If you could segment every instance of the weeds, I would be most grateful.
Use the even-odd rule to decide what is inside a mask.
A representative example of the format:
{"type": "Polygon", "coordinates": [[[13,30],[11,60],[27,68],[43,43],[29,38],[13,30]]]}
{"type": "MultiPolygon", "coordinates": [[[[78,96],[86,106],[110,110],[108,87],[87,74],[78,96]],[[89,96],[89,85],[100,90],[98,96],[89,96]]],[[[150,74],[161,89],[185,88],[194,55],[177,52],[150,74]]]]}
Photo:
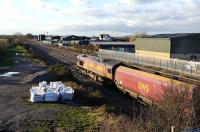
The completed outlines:
{"type": "Polygon", "coordinates": [[[65,66],[60,64],[55,64],[57,65],[53,65],[49,66],[47,70],[48,72],[56,75],[58,80],[64,80],[62,81],[69,80],[76,80],[70,70],[65,66]]]}
{"type": "Polygon", "coordinates": [[[69,108],[65,110],[65,111],[60,114],[58,121],[58,128],[59,128],[65,131],[83,131],[89,129],[94,125],[95,121],[92,117],[88,115],[88,111],[84,109],[68,107],[69,108]]]}

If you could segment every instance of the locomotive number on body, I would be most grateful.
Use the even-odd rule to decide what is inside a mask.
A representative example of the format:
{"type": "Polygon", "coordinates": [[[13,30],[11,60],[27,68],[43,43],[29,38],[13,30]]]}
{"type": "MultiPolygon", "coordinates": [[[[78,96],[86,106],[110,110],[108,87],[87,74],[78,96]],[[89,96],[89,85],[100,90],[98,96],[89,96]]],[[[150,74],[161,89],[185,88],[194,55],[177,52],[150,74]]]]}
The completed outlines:
{"type": "Polygon", "coordinates": [[[142,82],[139,82],[138,84],[138,88],[141,90],[146,92],[147,94],[149,91],[149,85],[142,82]]]}

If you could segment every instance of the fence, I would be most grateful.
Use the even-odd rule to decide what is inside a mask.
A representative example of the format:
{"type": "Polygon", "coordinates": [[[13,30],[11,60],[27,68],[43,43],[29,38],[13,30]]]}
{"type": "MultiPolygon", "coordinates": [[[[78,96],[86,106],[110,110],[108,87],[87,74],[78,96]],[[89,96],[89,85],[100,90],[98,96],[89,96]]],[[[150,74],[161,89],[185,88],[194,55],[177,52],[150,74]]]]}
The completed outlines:
{"type": "Polygon", "coordinates": [[[164,59],[149,57],[143,56],[139,56],[133,53],[128,53],[115,51],[99,49],[98,56],[104,58],[116,60],[124,62],[130,64],[140,64],[144,66],[149,66],[156,67],[160,68],[165,69],[176,71],[181,74],[184,75],[196,77],[200,77],[200,62],[195,62],[187,61],[176,59],[164,59]]]}

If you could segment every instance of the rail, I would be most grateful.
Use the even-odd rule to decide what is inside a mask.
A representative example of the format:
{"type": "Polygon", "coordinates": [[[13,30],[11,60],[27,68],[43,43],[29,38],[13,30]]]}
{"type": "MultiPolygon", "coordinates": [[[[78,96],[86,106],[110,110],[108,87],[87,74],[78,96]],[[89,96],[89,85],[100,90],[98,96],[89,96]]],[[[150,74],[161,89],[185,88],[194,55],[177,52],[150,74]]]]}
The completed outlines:
{"type": "Polygon", "coordinates": [[[200,62],[194,62],[182,60],[176,59],[164,59],[149,57],[143,56],[139,56],[133,53],[128,53],[115,51],[109,50],[99,49],[98,56],[104,58],[116,60],[124,62],[130,64],[139,64],[145,66],[158,67],[156,68],[166,69],[171,71],[175,71],[182,75],[183,76],[191,76],[197,78],[199,78],[200,76],[200,62]]]}

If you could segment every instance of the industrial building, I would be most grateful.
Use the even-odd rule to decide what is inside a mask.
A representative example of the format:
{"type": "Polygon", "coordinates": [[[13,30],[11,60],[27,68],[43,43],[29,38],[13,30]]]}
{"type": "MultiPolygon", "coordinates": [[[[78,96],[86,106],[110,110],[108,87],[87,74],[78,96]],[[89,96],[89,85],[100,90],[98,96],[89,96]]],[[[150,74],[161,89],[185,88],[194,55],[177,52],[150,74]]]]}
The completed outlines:
{"type": "Polygon", "coordinates": [[[59,41],[61,37],[62,36],[58,36],[48,35],[50,36],[45,36],[46,43],[51,44],[57,44],[59,41]]]}
{"type": "Polygon", "coordinates": [[[147,36],[144,38],[140,38],[136,39],[134,43],[135,45],[135,51],[136,55],[146,56],[150,57],[169,58],[176,58],[180,59],[193,60],[200,59],[200,33],[185,33],[183,34],[159,34],[157,35],[147,36]]]}
{"type": "Polygon", "coordinates": [[[85,45],[89,44],[89,39],[91,38],[83,36],[82,36],[68,35],[70,36],[65,36],[61,37],[60,42],[61,40],[62,45],[67,45],[74,44],[85,45]]]}
{"type": "Polygon", "coordinates": [[[99,49],[114,50],[116,51],[127,52],[134,53],[135,51],[135,47],[133,43],[129,42],[115,42],[111,41],[113,42],[107,41],[91,41],[90,44],[94,45],[99,47],[99,49]]]}
{"type": "Polygon", "coordinates": [[[112,37],[108,34],[100,34],[99,39],[99,40],[104,41],[112,41],[112,37]]]}
{"type": "Polygon", "coordinates": [[[38,39],[37,37],[38,41],[44,41],[45,39],[45,35],[43,34],[38,35],[38,39]]]}

